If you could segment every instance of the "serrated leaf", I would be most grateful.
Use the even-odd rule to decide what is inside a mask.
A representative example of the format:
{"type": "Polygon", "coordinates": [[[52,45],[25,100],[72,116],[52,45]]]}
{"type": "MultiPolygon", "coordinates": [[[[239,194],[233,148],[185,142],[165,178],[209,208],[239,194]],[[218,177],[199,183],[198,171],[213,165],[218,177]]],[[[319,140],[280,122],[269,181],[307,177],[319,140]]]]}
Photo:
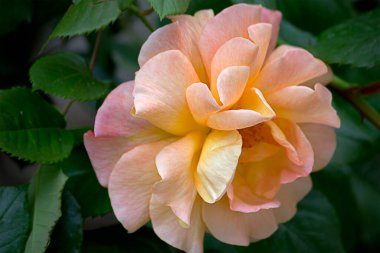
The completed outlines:
{"type": "Polygon", "coordinates": [[[118,0],[81,0],[71,5],[50,36],[50,39],[58,37],[62,37],[78,35],[88,33],[101,28],[115,21],[121,13],[119,6],[118,0]]]}
{"type": "Polygon", "coordinates": [[[161,20],[167,16],[171,15],[175,15],[185,13],[189,5],[190,1],[191,0],[148,0],[148,1],[160,17],[161,20]]]}
{"type": "Polygon", "coordinates": [[[326,252],[343,253],[344,251],[340,238],[340,232],[339,223],[334,209],[323,194],[313,190],[307,197],[298,204],[298,211],[295,217],[288,222],[279,226],[279,229],[270,238],[251,244],[248,248],[241,251],[242,252],[268,253],[269,252],[294,253],[315,253],[326,252]]]}
{"type": "Polygon", "coordinates": [[[26,186],[19,186],[17,187],[0,187],[0,197],[1,201],[0,210],[0,252],[5,253],[18,253],[22,252],[28,235],[30,224],[29,225],[30,217],[28,210],[26,194],[27,188],[26,186]]]}
{"type": "Polygon", "coordinates": [[[42,253],[45,251],[49,241],[50,234],[57,221],[61,216],[61,199],[62,191],[67,180],[67,176],[58,168],[53,165],[49,166],[42,166],[35,174],[29,187],[28,193],[30,206],[33,214],[32,217],[32,229],[26,244],[25,253],[42,253]]]}
{"type": "Polygon", "coordinates": [[[84,59],[75,54],[69,53],[58,53],[60,54],[51,55],[44,57],[35,62],[30,71],[30,78],[34,89],[40,89],[46,92],[54,95],[61,96],[67,99],[82,101],[89,101],[98,99],[106,95],[110,88],[108,84],[103,83],[94,79],[90,70],[84,59]]]}
{"type": "Polygon", "coordinates": [[[379,45],[380,41],[380,8],[371,12],[338,25],[331,28],[322,33],[319,37],[316,45],[313,51],[320,58],[330,63],[347,64],[358,67],[372,67],[380,64],[380,49],[379,45]]]}
{"type": "Polygon", "coordinates": [[[36,94],[24,88],[14,88],[0,91],[0,149],[1,149],[19,158],[44,164],[47,163],[52,163],[63,159],[69,155],[74,144],[74,140],[72,133],[63,129],[65,122],[62,115],[52,106],[36,94]]]}
{"type": "Polygon", "coordinates": [[[64,190],[62,197],[62,215],[55,228],[51,237],[51,242],[49,245],[47,252],[62,253],[81,253],[81,248],[83,236],[83,219],[81,215],[80,207],[74,196],[68,190],[64,190]]]}

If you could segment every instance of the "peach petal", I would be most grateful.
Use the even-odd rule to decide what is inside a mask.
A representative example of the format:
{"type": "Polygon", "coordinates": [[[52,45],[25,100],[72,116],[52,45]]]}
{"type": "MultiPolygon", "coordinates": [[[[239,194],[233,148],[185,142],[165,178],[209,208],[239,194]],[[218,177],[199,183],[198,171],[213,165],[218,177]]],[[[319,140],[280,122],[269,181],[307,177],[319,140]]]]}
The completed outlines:
{"type": "Polygon", "coordinates": [[[166,140],[147,144],[140,145],[123,155],[116,165],[110,177],[109,184],[109,193],[112,206],[117,218],[130,234],[135,231],[149,221],[149,204],[152,193],[153,184],[160,180],[155,164],[155,156],[162,148],[170,143],[170,142],[166,140]]]}
{"type": "Polygon", "coordinates": [[[285,118],[297,123],[316,123],[338,128],[340,125],[340,121],[335,110],[332,106],[332,96],[328,89],[320,84],[316,84],[314,90],[304,86],[295,86],[287,87],[267,95],[267,99],[276,113],[277,117],[285,118]]]}
{"type": "Polygon", "coordinates": [[[220,47],[229,40],[235,37],[239,37],[248,38],[248,32],[247,30],[250,25],[260,22],[262,7],[258,5],[238,4],[225,9],[218,14],[206,24],[200,37],[199,46],[200,50],[206,70],[209,76],[211,71],[211,63],[215,54],[220,47]]]}
{"type": "Polygon", "coordinates": [[[252,68],[252,75],[255,76],[260,70],[263,64],[268,52],[272,34],[272,25],[267,23],[256,23],[258,24],[251,25],[248,29],[249,36],[252,41],[258,46],[258,53],[257,58],[253,67],[252,68]]]}
{"type": "Polygon", "coordinates": [[[281,148],[276,145],[270,144],[263,142],[259,142],[254,145],[254,146],[247,148],[243,148],[239,159],[239,163],[257,162],[267,158],[273,155],[279,151],[280,149],[281,148]]]}
{"type": "Polygon", "coordinates": [[[146,119],[154,125],[166,131],[175,135],[182,135],[199,128],[199,126],[194,120],[188,107],[186,99],[186,90],[190,85],[199,81],[196,73],[193,67],[187,58],[180,51],[174,50],[170,50],[159,54],[150,59],[136,74],[136,84],[134,90],[135,115],[142,118],[146,119]]]}
{"type": "Polygon", "coordinates": [[[217,79],[221,71],[226,68],[232,66],[252,66],[255,61],[258,50],[257,46],[249,40],[241,37],[233,38],[222,45],[218,50],[213,58],[211,66],[211,89],[215,92],[212,94],[216,94],[216,87],[217,79]]]}
{"type": "Polygon", "coordinates": [[[317,124],[300,124],[301,129],[310,143],[314,152],[314,164],[313,171],[317,171],[323,168],[328,164],[332,157],[336,148],[336,138],[335,129],[331,127],[317,124]]]}
{"type": "Polygon", "coordinates": [[[142,46],[138,60],[140,67],[141,67],[150,59],[156,55],[165,51],[172,50],[179,50],[189,58],[195,69],[202,81],[207,81],[207,77],[205,71],[197,44],[202,30],[205,25],[214,15],[211,9],[197,12],[194,16],[186,15],[181,15],[170,17],[174,23],[162,27],[153,32],[148,39],[142,46]]]}
{"type": "Polygon", "coordinates": [[[293,85],[298,85],[306,82],[312,79],[326,74],[328,70],[325,64],[321,61],[313,57],[310,53],[303,49],[290,46],[282,45],[273,51],[265,63],[258,77],[254,82],[253,86],[263,91],[269,91],[278,90],[285,87],[293,85]]]}
{"type": "Polygon", "coordinates": [[[212,235],[223,242],[236,245],[248,246],[250,242],[252,242],[269,237],[272,234],[277,230],[277,223],[271,210],[263,210],[253,213],[243,213],[230,210],[228,200],[226,197],[213,204],[204,203],[202,215],[206,225],[212,235]]]}
{"type": "Polygon", "coordinates": [[[209,89],[207,85],[203,83],[195,83],[187,88],[186,93],[187,102],[191,112],[196,122],[204,125],[209,115],[220,110],[221,106],[216,102],[209,89]]]}
{"type": "Polygon", "coordinates": [[[271,40],[269,44],[268,52],[271,52],[275,47],[277,42],[282,16],[281,12],[263,8],[262,11],[262,17],[261,22],[266,23],[272,24],[272,31],[271,40]]]}
{"type": "Polygon", "coordinates": [[[202,146],[205,134],[193,132],[167,146],[160,151],[156,158],[156,163],[158,171],[162,179],[162,180],[154,185],[154,193],[158,201],[167,205],[170,206],[174,214],[186,224],[189,225],[190,221],[191,212],[196,194],[196,190],[193,178],[193,172],[196,168],[196,160],[198,162],[200,150],[202,146]]]}
{"type": "Polygon", "coordinates": [[[226,191],[229,184],[232,181],[241,151],[242,139],[238,131],[222,131],[212,130],[205,140],[197,168],[194,178],[197,190],[199,194],[203,199],[205,201],[209,203],[213,203],[222,197],[226,191]]]}
{"type": "Polygon", "coordinates": [[[279,208],[273,209],[274,214],[278,223],[282,223],[286,222],[292,218],[295,214],[297,209],[297,203],[302,199],[308,194],[312,187],[312,182],[310,176],[306,177],[302,177],[291,183],[283,185],[279,191],[276,197],[280,202],[281,204],[279,208]]]}
{"type": "Polygon", "coordinates": [[[201,215],[201,201],[199,198],[195,200],[191,215],[189,226],[183,227],[175,214],[173,213],[171,208],[166,205],[159,202],[153,194],[150,204],[150,214],[154,231],[162,240],[175,247],[190,253],[203,253],[203,241],[205,230],[205,226],[203,223],[201,215]]]}

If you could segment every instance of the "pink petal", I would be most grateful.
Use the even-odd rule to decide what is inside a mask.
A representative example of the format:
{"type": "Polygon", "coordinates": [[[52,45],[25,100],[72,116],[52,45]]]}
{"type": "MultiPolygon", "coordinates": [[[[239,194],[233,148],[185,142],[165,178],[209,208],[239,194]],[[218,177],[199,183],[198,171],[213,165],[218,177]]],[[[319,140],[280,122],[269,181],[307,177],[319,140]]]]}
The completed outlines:
{"type": "Polygon", "coordinates": [[[300,124],[301,129],[310,143],[313,149],[314,153],[314,164],[313,171],[317,171],[323,168],[328,164],[332,157],[336,148],[336,138],[335,129],[331,127],[322,125],[314,124],[300,124]]]}
{"type": "Polygon", "coordinates": [[[266,91],[275,89],[276,90],[289,86],[301,84],[320,76],[324,75],[328,70],[325,64],[321,61],[313,57],[310,53],[303,49],[290,46],[283,45],[274,50],[265,63],[256,81],[254,82],[253,86],[261,90],[266,91]]]}
{"type": "Polygon", "coordinates": [[[275,47],[277,42],[280,25],[282,17],[282,16],[281,12],[272,10],[265,8],[263,8],[262,11],[262,17],[261,22],[266,23],[272,24],[272,33],[268,51],[271,52],[275,47]]]}
{"type": "Polygon", "coordinates": [[[196,164],[194,160],[199,158],[196,155],[200,152],[205,137],[204,134],[193,132],[162,149],[156,158],[156,162],[157,168],[162,180],[155,185],[154,189],[154,193],[158,201],[167,205],[170,206],[174,214],[185,223],[189,226],[190,220],[191,212],[196,194],[196,190],[193,177],[193,173],[196,169],[196,164]]]}
{"type": "Polygon", "coordinates": [[[262,7],[257,5],[237,4],[225,9],[217,15],[206,24],[200,37],[199,46],[200,50],[207,72],[210,77],[212,59],[217,51],[221,46],[232,38],[239,37],[248,38],[248,32],[247,30],[250,25],[260,22],[262,7]]]}
{"type": "Polygon", "coordinates": [[[203,218],[211,234],[221,241],[230,244],[246,246],[251,242],[266,238],[275,232],[277,228],[277,223],[271,210],[263,210],[253,213],[243,213],[230,210],[228,200],[227,198],[222,198],[221,200],[213,204],[208,204],[204,203],[203,208],[203,218]]]}
{"type": "Polygon", "coordinates": [[[314,90],[304,86],[295,86],[287,87],[267,95],[267,99],[269,103],[275,111],[278,117],[285,118],[297,123],[316,123],[338,128],[340,125],[340,121],[335,110],[332,106],[332,96],[328,89],[320,84],[316,84],[314,90]]]}
{"type": "Polygon", "coordinates": [[[160,180],[155,164],[155,156],[161,149],[171,142],[165,140],[163,141],[140,145],[123,155],[116,165],[110,177],[109,184],[109,193],[113,209],[117,218],[127,230],[131,233],[135,231],[149,221],[149,204],[152,193],[153,184],[160,180]]]}
{"type": "Polygon", "coordinates": [[[150,59],[136,74],[136,83],[134,91],[135,114],[139,117],[144,118],[156,126],[170,133],[177,135],[182,135],[199,128],[199,126],[194,120],[188,107],[186,99],[186,90],[190,85],[199,81],[196,72],[188,59],[180,51],[174,50],[170,50],[159,54],[150,59]]]}
{"type": "Polygon", "coordinates": [[[187,101],[191,112],[194,118],[197,122],[204,125],[209,115],[220,110],[221,106],[216,102],[209,89],[207,85],[203,83],[195,83],[186,89],[186,95],[187,101]]]}
{"type": "Polygon", "coordinates": [[[201,215],[201,201],[199,198],[195,200],[191,215],[189,226],[184,227],[181,222],[168,206],[159,202],[153,194],[150,204],[150,214],[154,231],[162,240],[175,247],[190,253],[203,253],[203,241],[205,230],[201,215]]]}
{"type": "Polygon", "coordinates": [[[211,89],[216,91],[216,87],[217,79],[221,71],[226,68],[232,66],[251,66],[255,61],[258,50],[257,46],[249,40],[241,37],[233,38],[222,45],[217,51],[212,61],[211,72],[211,89]]]}
{"type": "Polygon", "coordinates": [[[286,222],[294,216],[296,212],[297,208],[297,203],[302,199],[308,194],[312,187],[312,183],[310,177],[302,177],[291,183],[283,185],[280,190],[276,197],[281,203],[279,208],[272,210],[275,216],[278,223],[282,223],[286,222]]]}
{"type": "Polygon", "coordinates": [[[199,40],[200,34],[204,26],[214,15],[212,10],[204,10],[196,13],[194,16],[184,15],[175,16],[171,17],[173,23],[162,27],[153,32],[148,39],[142,46],[138,60],[141,67],[150,59],[156,55],[165,51],[172,50],[179,50],[189,58],[201,80],[205,82],[207,79],[206,73],[202,61],[197,44],[199,40]]]}

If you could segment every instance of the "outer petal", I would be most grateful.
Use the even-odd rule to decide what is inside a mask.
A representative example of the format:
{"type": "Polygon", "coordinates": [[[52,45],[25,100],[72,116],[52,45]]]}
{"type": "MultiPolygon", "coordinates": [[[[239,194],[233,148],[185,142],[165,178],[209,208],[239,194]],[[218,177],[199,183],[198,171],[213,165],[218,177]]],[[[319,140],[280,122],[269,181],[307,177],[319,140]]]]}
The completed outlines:
{"type": "Polygon", "coordinates": [[[332,106],[332,96],[328,89],[320,84],[316,84],[314,90],[304,86],[293,86],[285,88],[267,95],[267,99],[269,103],[275,111],[278,117],[285,118],[297,123],[313,123],[327,125],[333,127],[340,127],[340,121],[335,110],[332,106]]]}
{"type": "Polygon", "coordinates": [[[314,153],[314,164],[313,171],[317,171],[323,168],[328,164],[332,157],[336,148],[336,136],[334,128],[322,125],[314,124],[300,124],[301,129],[310,143],[313,149],[314,153]]]}
{"type": "Polygon", "coordinates": [[[116,163],[123,154],[137,145],[148,142],[160,140],[168,135],[151,124],[146,120],[137,118],[131,115],[130,112],[133,105],[132,91],[134,87],[134,82],[128,82],[120,85],[116,88],[108,95],[103,104],[98,111],[95,122],[95,134],[90,131],[84,135],[84,143],[93,166],[99,181],[102,186],[107,186],[110,173],[116,163]]]}
{"type": "Polygon", "coordinates": [[[135,148],[124,155],[116,165],[110,177],[109,186],[109,193],[113,209],[117,218],[130,233],[135,231],[147,222],[149,221],[149,212],[148,208],[152,192],[153,184],[160,180],[155,164],[155,156],[163,147],[169,143],[167,140],[158,142],[141,145],[135,148]]]}
{"type": "Polygon", "coordinates": [[[295,214],[297,209],[296,207],[298,202],[305,197],[312,187],[312,183],[310,177],[302,177],[291,183],[283,185],[280,190],[276,197],[280,201],[281,205],[278,209],[272,209],[278,223],[283,223],[287,221],[292,218],[295,214]]]}
{"type": "Polygon", "coordinates": [[[237,245],[247,246],[251,242],[266,238],[275,232],[277,228],[277,223],[271,210],[263,210],[253,213],[243,213],[230,210],[228,200],[227,198],[222,198],[221,200],[213,204],[208,204],[204,203],[203,208],[203,218],[207,227],[213,236],[226,243],[237,245]]]}
{"type": "Polygon", "coordinates": [[[209,115],[220,110],[221,106],[217,103],[207,85],[203,83],[195,83],[188,87],[186,91],[186,96],[189,107],[192,114],[194,118],[197,122],[204,125],[209,115]]]}
{"type": "Polygon", "coordinates": [[[153,194],[150,205],[150,214],[154,231],[162,240],[175,247],[190,253],[203,253],[203,241],[205,230],[201,215],[201,201],[199,198],[195,200],[190,220],[190,224],[187,228],[181,227],[181,222],[177,219],[176,215],[172,212],[171,208],[159,202],[153,194]]]}
{"type": "Polygon", "coordinates": [[[179,50],[189,58],[195,69],[202,81],[206,81],[207,78],[200,54],[197,46],[201,32],[205,24],[214,16],[212,10],[205,10],[197,12],[194,16],[186,15],[182,15],[171,17],[173,23],[162,27],[153,32],[148,39],[143,45],[141,49],[138,61],[141,67],[150,59],[161,52],[171,50],[179,50]]]}
{"type": "Polygon", "coordinates": [[[257,54],[258,50],[258,46],[253,43],[249,40],[241,37],[233,38],[222,45],[218,50],[213,58],[212,62],[211,71],[211,90],[216,91],[216,87],[217,79],[221,71],[226,68],[232,66],[251,66],[255,61],[257,54]]]}
{"type": "Polygon", "coordinates": [[[190,221],[191,212],[196,194],[196,190],[193,176],[199,156],[199,155],[205,135],[202,133],[193,132],[179,140],[163,148],[157,156],[156,161],[158,171],[163,181],[157,183],[154,188],[154,193],[158,201],[167,205],[170,206],[174,214],[186,224],[189,225],[190,221]]]}
{"type": "Polygon", "coordinates": [[[319,76],[326,74],[328,70],[325,64],[321,61],[313,57],[310,53],[303,49],[290,46],[283,45],[273,51],[273,52],[269,57],[266,62],[253,86],[265,91],[272,90],[277,90],[288,86],[301,84],[319,76]]]}
{"type": "Polygon", "coordinates": [[[210,77],[211,65],[212,59],[219,48],[227,41],[235,37],[239,37],[248,38],[248,33],[247,28],[251,25],[260,22],[262,7],[258,5],[237,4],[225,9],[208,22],[205,26],[200,38],[199,46],[201,53],[207,72],[210,77]]]}
{"type": "Polygon", "coordinates": [[[262,18],[261,22],[266,23],[272,24],[272,33],[271,40],[270,42],[268,51],[270,52],[275,48],[277,41],[280,26],[281,18],[282,20],[282,16],[281,12],[263,8],[262,11],[262,18]]]}
{"type": "Polygon", "coordinates": [[[203,200],[209,203],[213,203],[222,197],[226,191],[229,184],[232,181],[241,151],[242,139],[238,131],[220,131],[212,130],[205,140],[195,176],[194,175],[197,190],[203,200]]]}
{"type": "Polygon", "coordinates": [[[164,52],[155,56],[144,65],[136,75],[136,83],[134,91],[135,103],[135,112],[136,116],[146,119],[158,127],[166,131],[176,135],[182,135],[199,128],[192,116],[187,105],[186,98],[186,90],[192,83],[199,82],[197,75],[188,59],[179,51],[174,50],[164,52]]]}

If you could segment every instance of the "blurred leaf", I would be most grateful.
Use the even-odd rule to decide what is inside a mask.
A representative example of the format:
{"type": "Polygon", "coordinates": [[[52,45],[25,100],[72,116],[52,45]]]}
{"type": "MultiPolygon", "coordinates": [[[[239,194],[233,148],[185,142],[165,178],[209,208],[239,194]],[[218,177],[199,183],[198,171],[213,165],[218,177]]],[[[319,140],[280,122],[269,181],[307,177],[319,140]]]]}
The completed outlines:
{"type": "Polygon", "coordinates": [[[380,64],[370,68],[358,68],[351,65],[344,65],[334,64],[332,67],[335,74],[343,79],[349,83],[355,85],[361,85],[361,86],[377,82],[380,80],[380,64]]]}
{"type": "Polygon", "coordinates": [[[29,236],[26,244],[25,253],[43,253],[48,245],[50,234],[54,227],[57,221],[61,216],[61,195],[68,176],[64,175],[61,170],[53,165],[49,166],[41,166],[34,176],[29,187],[29,202],[32,212],[32,230],[29,236]]]}
{"type": "Polygon", "coordinates": [[[161,20],[165,18],[167,16],[180,14],[185,13],[189,5],[190,1],[191,0],[148,0],[148,1],[156,12],[157,12],[160,17],[161,20]]]}
{"type": "Polygon", "coordinates": [[[0,0],[0,34],[6,33],[14,29],[16,26],[25,21],[30,21],[32,14],[32,6],[30,0],[11,0],[13,1],[5,0],[0,0]]]}
{"type": "Polygon", "coordinates": [[[47,252],[62,253],[80,253],[81,249],[83,234],[83,219],[81,215],[80,207],[78,203],[72,194],[68,190],[64,190],[62,197],[62,215],[55,228],[51,237],[52,240],[48,248],[47,252]]]}
{"type": "Polygon", "coordinates": [[[73,137],[71,133],[63,129],[65,122],[62,115],[52,106],[36,94],[24,88],[15,88],[7,90],[0,90],[0,148],[9,153],[22,159],[40,163],[52,163],[63,159],[70,154],[73,144],[73,137]]]}
{"type": "Polygon", "coordinates": [[[285,20],[282,20],[280,27],[279,38],[279,40],[283,42],[284,44],[288,44],[305,48],[307,49],[308,48],[316,43],[316,39],[315,36],[308,32],[300,29],[285,20]]]}
{"type": "Polygon", "coordinates": [[[30,216],[28,210],[26,194],[27,188],[26,186],[19,186],[17,187],[0,187],[0,197],[1,201],[0,210],[0,251],[3,253],[19,253],[23,252],[24,245],[27,239],[30,225],[30,216]]]}
{"type": "Polygon", "coordinates": [[[108,84],[103,83],[94,79],[92,75],[91,71],[85,61],[78,55],[70,53],[58,53],[60,54],[51,55],[44,57],[34,63],[30,70],[30,78],[34,89],[40,89],[46,92],[54,95],[61,96],[67,99],[82,101],[89,101],[98,99],[106,95],[110,88],[108,84]]]}
{"type": "Polygon", "coordinates": [[[71,5],[50,36],[50,38],[62,37],[71,36],[88,33],[101,28],[115,21],[121,13],[119,6],[118,0],[83,0],[77,1],[71,5]]]}
{"type": "MultiPolygon", "coordinates": [[[[380,41],[380,8],[371,12],[348,21],[328,29],[319,36],[318,41],[313,51],[315,52],[318,57],[330,63],[347,64],[358,67],[374,67],[375,65],[380,66],[380,49],[379,45],[380,41]]],[[[379,67],[376,71],[380,71],[379,67]]]]}
{"type": "Polygon", "coordinates": [[[313,253],[330,252],[339,253],[344,251],[340,238],[340,234],[339,223],[334,209],[325,197],[320,193],[316,191],[312,191],[307,197],[298,204],[298,211],[295,217],[288,222],[279,226],[279,229],[269,238],[252,244],[247,248],[241,248],[241,252],[269,253],[273,252],[290,253],[303,253],[308,252],[313,253]]]}
{"type": "Polygon", "coordinates": [[[277,9],[281,11],[283,15],[283,18],[294,24],[301,29],[312,32],[317,35],[324,30],[334,25],[346,20],[355,15],[351,0],[301,0],[303,1],[295,0],[276,0],[277,9]]]}
{"type": "Polygon", "coordinates": [[[232,2],[236,4],[239,3],[257,4],[259,4],[265,7],[272,9],[277,9],[277,7],[276,0],[232,0],[232,2]]]}
{"type": "Polygon", "coordinates": [[[94,230],[89,230],[84,232],[83,253],[136,253],[146,252],[153,253],[159,253],[178,252],[161,240],[156,236],[152,229],[145,227],[143,227],[134,233],[130,234],[120,225],[116,225],[94,230]]]}
{"type": "Polygon", "coordinates": [[[82,213],[84,217],[97,216],[103,215],[112,211],[107,189],[103,188],[99,183],[86,152],[82,146],[74,149],[70,157],[57,165],[61,168],[64,173],[70,178],[67,184],[67,188],[71,191],[77,200],[81,208],[82,213]]]}

